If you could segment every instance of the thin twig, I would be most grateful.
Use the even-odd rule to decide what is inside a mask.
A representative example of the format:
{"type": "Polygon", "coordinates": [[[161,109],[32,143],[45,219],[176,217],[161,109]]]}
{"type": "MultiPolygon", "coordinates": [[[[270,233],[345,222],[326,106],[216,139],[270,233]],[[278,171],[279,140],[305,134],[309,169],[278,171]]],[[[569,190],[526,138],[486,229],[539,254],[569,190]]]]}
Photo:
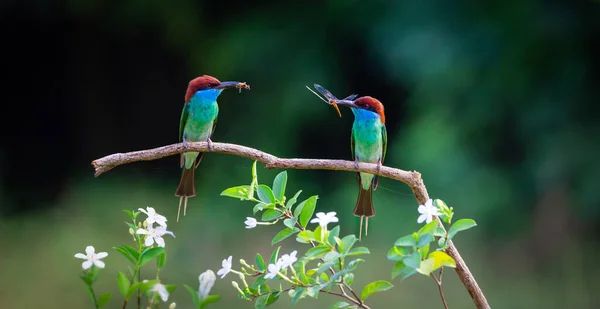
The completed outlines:
{"type": "MultiPolygon", "coordinates": [[[[369,173],[404,182],[410,187],[419,204],[425,204],[429,197],[420,173],[407,171],[383,166],[378,170],[377,164],[364,163],[360,162],[356,165],[354,161],[314,159],[290,159],[280,158],[253,148],[232,144],[212,142],[210,151],[206,142],[189,142],[185,144],[181,143],[140,151],[113,154],[93,161],[96,176],[108,171],[120,165],[140,161],[149,161],[185,152],[211,152],[229,154],[243,157],[258,161],[264,164],[266,168],[291,169],[334,170],[369,173]]],[[[489,309],[490,307],[482,291],[452,241],[450,241],[446,253],[452,257],[456,263],[455,271],[470,295],[477,309],[489,309]]],[[[438,221],[441,227],[444,226],[438,221]]]]}
{"type": "Polygon", "coordinates": [[[432,280],[433,279],[436,283],[441,299],[445,308],[445,309],[449,309],[443,292],[442,283],[443,269],[445,268],[441,268],[439,278],[440,279],[436,278],[434,273],[431,273],[432,280]]]}

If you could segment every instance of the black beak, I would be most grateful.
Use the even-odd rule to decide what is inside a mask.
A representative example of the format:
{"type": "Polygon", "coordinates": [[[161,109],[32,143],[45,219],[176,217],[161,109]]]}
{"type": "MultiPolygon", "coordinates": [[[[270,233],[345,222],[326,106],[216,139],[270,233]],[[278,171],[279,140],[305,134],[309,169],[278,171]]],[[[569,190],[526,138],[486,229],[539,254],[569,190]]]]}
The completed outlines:
{"type": "Polygon", "coordinates": [[[240,89],[244,88],[246,89],[250,89],[249,84],[248,86],[245,82],[229,81],[224,81],[226,82],[222,82],[217,86],[213,89],[233,89],[235,88],[240,89]]]}
{"type": "Polygon", "coordinates": [[[340,106],[345,106],[351,108],[358,108],[357,104],[356,106],[354,102],[355,101],[349,100],[336,100],[335,103],[340,106]]]}

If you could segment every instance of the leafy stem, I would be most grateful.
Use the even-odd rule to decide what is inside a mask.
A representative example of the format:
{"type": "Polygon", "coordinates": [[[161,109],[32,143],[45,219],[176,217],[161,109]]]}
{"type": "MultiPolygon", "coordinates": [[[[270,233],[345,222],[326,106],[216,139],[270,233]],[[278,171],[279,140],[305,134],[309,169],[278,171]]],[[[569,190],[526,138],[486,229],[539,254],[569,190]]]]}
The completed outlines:
{"type": "Polygon", "coordinates": [[[445,309],[449,309],[443,292],[442,283],[443,272],[444,268],[442,267],[440,270],[439,274],[439,278],[434,275],[436,274],[432,273],[431,272],[431,276],[434,281],[435,281],[438,288],[439,293],[443,304],[445,308],[445,309]]]}

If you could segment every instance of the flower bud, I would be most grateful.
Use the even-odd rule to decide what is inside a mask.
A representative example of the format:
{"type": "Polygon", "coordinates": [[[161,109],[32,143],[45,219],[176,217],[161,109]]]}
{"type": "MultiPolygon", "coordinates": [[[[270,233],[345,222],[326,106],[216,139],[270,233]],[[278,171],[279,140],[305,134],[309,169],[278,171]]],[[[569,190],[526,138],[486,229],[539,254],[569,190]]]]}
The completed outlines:
{"type": "Polygon", "coordinates": [[[169,305],[169,309],[175,309],[176,308],[176,304],[177,303],[173,302],[169,305]]]}

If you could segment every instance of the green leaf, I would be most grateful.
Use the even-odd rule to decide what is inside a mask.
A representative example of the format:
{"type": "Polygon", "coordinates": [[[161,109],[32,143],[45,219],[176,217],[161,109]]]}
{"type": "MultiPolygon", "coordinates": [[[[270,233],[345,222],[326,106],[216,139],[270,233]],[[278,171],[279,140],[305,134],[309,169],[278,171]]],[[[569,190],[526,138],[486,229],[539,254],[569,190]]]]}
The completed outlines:
{"type": "Polygon", "coordinates": [[[286,205],[286,209],[291,209],[293,205],[297,202],[297,198],[298,198],[302,191],[303,190],[299,190],[292,198],[287,201],[286,205]]]}
{"type": "Polygon", "coordinates": [[[402,237],[397,240],[396,239],[395,246],[406,247],[413,247],[417,244],[415,239],[413,235],[411,234],[402,237]]]}
{"type": "Polygon", "coordinates": [[[265,294],[265,295],[260,296],[256,299],[255,304],[255,309],[264,309],[266,306],[267,301],[269,297],[269,294],[265,294]]]}
{"type": "Polygon", "coordinates": [[[455,260],[446,253],[442,251],[434,251],[429,254],[429,258],[434,260],[433,270],[435,270],[443,266],[455,268],[456,266],[455,260]]]}
{"type": "Polygon", "coordinates": [[[369,297],[370,296],[376,293],[388,290],[394,286],[390,283],[386,281],[382,280],[378,281],[372,282],[365,286],[361,294],[361,298],[363,301],[369,297]]]}
{"type": "Polygon", "coordinates": [[[345,302],[338,302],[334,304],[328,309],[340,309],[347,308],[351,305],[345,302]]]}
{"type": "Polygon", "coordinates": [[[140,258],[139,267],[143,266],[154,258],[164,253],[165,249],[162,247],[153,247],[155,248],[150,248],[143,251],[140,258]]]}
{"type": "Polygon", "coordinates": [[[158,256],[156,260],[157,264],[157,266],[159,269],[164,267],[164,266],[166,262],[166,251],[163,252],[163,253],[158,256]]]}
{"type": "Polygon", "coordinates": [[[419,267],[420,266],[421,258],[420,253],[416,251],[409,256],[404,258],[403,261],[407,266],[415,269],[419,267]]]}
{"type": "Polygon", "coordinates": [[[131,284],[129,280],[125,274],[121,272],[118,272],[118,286],[122,295],[125,296],[127,296],[127,292],[129,291],[131,284]]]}
{"type": "Polygon", "coordinates": [[[422,260],[426,258],[429,252],[430,248],[430,244],[426,244],[426,245],[418,249],[419,252],[422,260]]]}
{"type": "Polygon", "coordinates": [[[278,246],[273,252],[270,258],[270,260],[269,264],[276,264],[278,257],[278,253],[281,247],[282,246],[278,246]]]}
{"type": "Polygon", "coordinates": [[[319,245],[317,246],[312,248],[307,251],[305,255],[309,260],[320,258],[324,256],[331,251],[331,248],[325,245],[319,245]]]}
{"type": "Polygon", "coordinates": [[[267,204],[260,202],[261,203],[257,203],[253,208],[253,214],[255,214],[260,211],[262,211],[267,204]]]}
{"type": "Polygon", "coordinates": [[[329,231],[328,241],[330,244],[334,244],[336,243],[335,238],[339,236],[340,226],[338,225],[333,228],[333,229],[329,231]]]}
{"type": "Polygon", "coordinates": [[[298,228],[290,229],[292,228],[288,228],[281,230],[272,240],[272,245],[273,245],[279,242],[300,231],[298,228]]]}
{"type": "Polygon", "coordinates": [[[350,250],[345,256],[352,256],[366,254],[370,254],[370,252],[368,248],[364,247],[358,247],[350,250]]]}
{"type": "Polygon", "coordinates": [[[221,299],[221,296],[219,295],[208,295],[205,299],[201,301],[200,306],[200,308],[203,308],[210,304],[215,302],[221,299]]]}
{"type": "Polygon", "coordinates": [[[87,286],[91,286],[93,283],[91,276],[87,275],[90,273],[85,273],[87,274],[80,275],[80,278],[85,282],[87,286]]]}
{"type": "Polygon", "coordinates": [[[435,237],[442,237],[446,235],[446,233],[445,229],[440,226],[437,226],[434,233],[433,233],[435,237]]]}
{"type": "Polygon", "coordinates": [[[279,218],[283,216],[283,215],[281,212],[274,209],[267,209],[262,215],[262,221],[266,221],[269,222],[279,218]]]}
{"type": "Polygon", "coordinates": [[[422,274],[426,276],[429,276],[430,274],[434,269],[434,259],[430,258],[427,259],[421,262],[419,268],[417,268],[417,271],[422,274]]]}
{"type": "Polygon", "coordinates": [[[475,221],[471,219],[460,219],[455,222],[450,228],[448,232],[448,238],[451,239],[459,232],[462,231],[469,229],[477,225],[475,221]]]}
{"type": "Polygon", "coordinates": [[[309,283],[309,279],[306,273],[306,262],[302,260],[299,262],[294,264],[294,268],[299,276],[299,280],[304,283],[307,284],[309,283]]]}
{"type": "Polygon", "coordinates": [[[315,240],[314,232],[309,230],[304,230],[306,231],[301,231],[297,236],[296,240],[301,243],[308,243],[315,240]]]}
{"type": "Polygon", "coordinates": [[[434,220],[420,228],[418,232],[419,237],[421,237],[426,234],[434,234],[435,231],[438,226],[438,221],[436,220],[434,220]]]}
{"type": "Polygon", "coordinates": [[[258,185],[257,190],[258,196],[261,202],[269,204],[270,203],[276,204],[276,200],[273,191],[266,185],[258,185]]]}
{"type": "Polygon", "coordinates": [[[199,296],[197,291],[189,286],[184,284],[184,286],[186,289],[190,294],[192,296],[192,300],[195,308],[199,309],[201,305],[200,302],[199,296]]]}
{"type": "Polygon", "coordinates": [[[392,272],[392,279],[400,275],[402,280],[416,273],[416,269],[414,268],[409,267],[404,264],[403,261],[398,261],[394,266],[392,272]]]}
{"type": "Polygon", "coordinates": [[[352,273],[348,273],[343,276],[343,278],[344,282],[348,284],[348,285],[352,285],[354,280],[354,274],[352,273]]]}
{"type": "Polygon", "coordinates": [[[294,296],[292,299],[292,306],[295,306],[299,299],[303,298],[306,294],[307,292],[306,288],[302,287],[299,287],[295,289],[294,296]]]}
{"type": "Polygon", "coordinates": [[[99,308],[101,308],[105,306],[110,300],[111,299],[111,295],[110,293],[106,293],[99,296],[98,299],[97,303],[99,308]]]}
{"type": "Polygon", "coordinates": [[[259,268],[257,269],[263,272],[266,271],[267,267],[266,266],[263,258],[261,254],[259,253],[257,253],[255,259],[256,266],[259,268]]]}
{"type": "Polygon", "coordinates": [[[238,186],[229,188],[221,192],[220,196],[224,196],[228,197],[237,198],[241,200],[245,200],[248,199],[249,194],[250,190],[250,186],[248,185],[241,185],[243,186],[238,186]]]}
{"type": "Polygon", "coordinates": [[[341,257],[341,254],[335,251],[331,251],[327,253],[323,258],[324,261],[327,262],[336,260],[341,257]]]}
{"type": "Polygon", "coordinates": [[[284,220],[284,225],[291,229],[295,228],[295,225],[297,221],[297,218],[295,217],[291,218],[289,218],[284,220]]]}
{"type": "Polygon", "coordinates": [[[395,246],[389,250],[387,254],[387,258],[388,260],[397,261],[402,260],[405,256],[410,255],[410,254],[409,250],[405,247],[401,247],[395,246]]]}
{"type": "Polygon", "coordinates": [[[434,240],[434,236],[431,234],[425,234],[420,237],[417,243],[417,247],[420,248],[428,244],[434,240]]]}
{"type": "Polygon", "coordinates": [[[137,259],[132,256],[131,255],[124,247],[120,246],[116,246],[112,248],[114,249],[120,253],[126,258],[134,264],[134,265],[137,264],[137,259]]]}
{"type": "Polygon", "coordinates": [[[327,270],[331,267],[335,265],[338,262],[325,262],[320,264],[315,274],[320,274],[327,270]]]}
{"type": "Polygon", "coordinates": [[[300,221],[301,226],[305,228],[312,216],[316,207],[316,202],[319,197],[315,195],[310,197],[306,200],[302,201],[294,210],[294,216],[299,218],[299,223],[300,221]]]}
{"type": "Polygon", "coordinates": [[[352,234],[351,234],[342,238],[339,246],[339,250],[342,254],[346,253],[350,250],[357,240],[356,236],[352,234]]]}
{"type": "Polygon", "coordinates": [[[287,181],[287,173],[288,172],[284,171],[278,174],[275,178],[273,184],[273,192],[275,197],[278,201],[282,201],[284,200],[287,181]]]}
{"type": "Polygon", "coordinates": [[[137,211],[123,210],[132,220],[133,221],[135,221],[137,216],[140,212],[137,211]]]}

